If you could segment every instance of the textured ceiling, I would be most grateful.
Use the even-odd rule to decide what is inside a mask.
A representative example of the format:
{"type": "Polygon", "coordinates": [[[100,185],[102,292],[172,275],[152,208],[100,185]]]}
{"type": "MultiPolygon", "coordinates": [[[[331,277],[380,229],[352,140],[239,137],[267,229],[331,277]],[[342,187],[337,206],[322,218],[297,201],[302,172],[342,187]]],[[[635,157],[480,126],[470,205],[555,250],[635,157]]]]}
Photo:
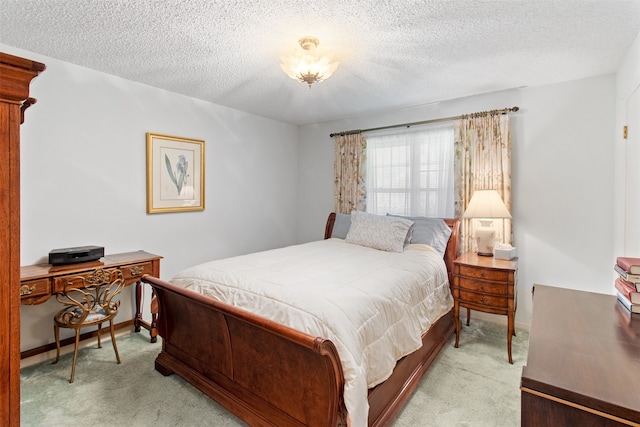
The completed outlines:
{"type": "Polygon", "coordinates": [[[5,44],[200,99],[294,124],[310,124],[364,113],[419,105],[486,92],[566,81],[614,72],[640,29],[640,0],[319,0],[313,1],[269,0],[0,0],[0,42],[5,44]],[[331,78],[310,88],[282,73],[279,57],[297,47],[297,40],[306,34],[320,38],[320,48],[331,49],[341,64],[331,78]]]}

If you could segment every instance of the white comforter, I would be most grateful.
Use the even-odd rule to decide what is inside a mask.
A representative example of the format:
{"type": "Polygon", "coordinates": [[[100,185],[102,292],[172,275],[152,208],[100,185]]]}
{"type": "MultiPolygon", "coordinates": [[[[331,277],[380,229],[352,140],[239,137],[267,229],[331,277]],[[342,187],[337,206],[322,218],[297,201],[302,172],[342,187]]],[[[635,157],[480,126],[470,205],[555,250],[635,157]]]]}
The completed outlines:
{"type": "Polygon", "coordinates": [[[390,376],[397,360],[420,348],[422,334],[453,305],[445,265],[442,258],[430,247],[425,245],[410,245],[404,253],[392,253],[346,243],[341,239],[329,239],[205,263],[180,272],[171,282],[241,308],[308,334],[329,339],[336,345],[342,363],[345,379],[344,400],[353,427],[366,426],[368,410],[367,389],[381,383],[390,376]]]}

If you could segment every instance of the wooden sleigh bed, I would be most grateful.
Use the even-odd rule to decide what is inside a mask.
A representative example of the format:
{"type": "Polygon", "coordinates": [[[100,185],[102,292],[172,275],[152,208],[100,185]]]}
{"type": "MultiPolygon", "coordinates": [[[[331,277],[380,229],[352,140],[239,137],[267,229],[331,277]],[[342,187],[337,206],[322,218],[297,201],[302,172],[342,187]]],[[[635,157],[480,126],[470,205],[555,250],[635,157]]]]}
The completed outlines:
{"type": "MultiPolygon", "coordinates": [[[[330,340],[305,334],[269,320],[151,276],[147,275],[141,279],[153,287],[158,303],[158,331],[162,339],[162,350],[155,362],[155,368],[164,375],[177,374],[251,426],[348,426],[348,415],[343,399],[344,375],[336,347],[330,340]]],[[[451,309],[422,336],[422,347],[397,362],[391,377],[368,391],[369,415],[368,426],[389,426],[400,411],[439,352],[455,331],[451,309]]],[[[458,236],[459,220],[444,220],[452,230],[444,258],[450,285],[452,282],[452,266],[458,250],[458,236]]],[[[331,212],[326,225],[324,239],[331,238],[336,215],[331,212]]]]}

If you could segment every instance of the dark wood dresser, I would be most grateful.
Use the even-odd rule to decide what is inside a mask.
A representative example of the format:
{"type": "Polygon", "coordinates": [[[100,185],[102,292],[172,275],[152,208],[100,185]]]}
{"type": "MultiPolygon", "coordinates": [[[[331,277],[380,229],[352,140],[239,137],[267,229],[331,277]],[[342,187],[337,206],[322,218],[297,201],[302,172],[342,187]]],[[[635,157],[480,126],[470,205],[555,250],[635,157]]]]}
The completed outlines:
{"type": "Polygon", "coordinates": [[[521,381],[521,426],[607,426],[640,425],[640,318],[630,317],[618,304],[615,296],[539,285],[534,285],[533,298],[533,307],[527,363],[523,370],[521,381]]]}

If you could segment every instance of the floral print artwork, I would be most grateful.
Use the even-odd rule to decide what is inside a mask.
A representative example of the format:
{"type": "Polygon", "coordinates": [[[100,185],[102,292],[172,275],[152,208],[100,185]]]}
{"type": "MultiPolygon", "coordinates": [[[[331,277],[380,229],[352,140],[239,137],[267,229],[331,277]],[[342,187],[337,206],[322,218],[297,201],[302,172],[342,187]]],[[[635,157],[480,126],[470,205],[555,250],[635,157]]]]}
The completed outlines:
{"type": "Polygon", "coordinates": [[[176,169],[174,173],[172,166],[168,156],[165,153],[165,162],[168,173],[171,180],[176,187],[179,196],[181,195],[183,187],[185,184],[189,175],[188,174],[188,163],[184,155],[178,155],[178,161],[176,164],[176,169]]]}
{"type": "Polygon", "coordinates": [[[147,131],[147,213],[159,213],[204,210],[204,157],[205,141],[193,139],[156,134],[147,131]]]}

